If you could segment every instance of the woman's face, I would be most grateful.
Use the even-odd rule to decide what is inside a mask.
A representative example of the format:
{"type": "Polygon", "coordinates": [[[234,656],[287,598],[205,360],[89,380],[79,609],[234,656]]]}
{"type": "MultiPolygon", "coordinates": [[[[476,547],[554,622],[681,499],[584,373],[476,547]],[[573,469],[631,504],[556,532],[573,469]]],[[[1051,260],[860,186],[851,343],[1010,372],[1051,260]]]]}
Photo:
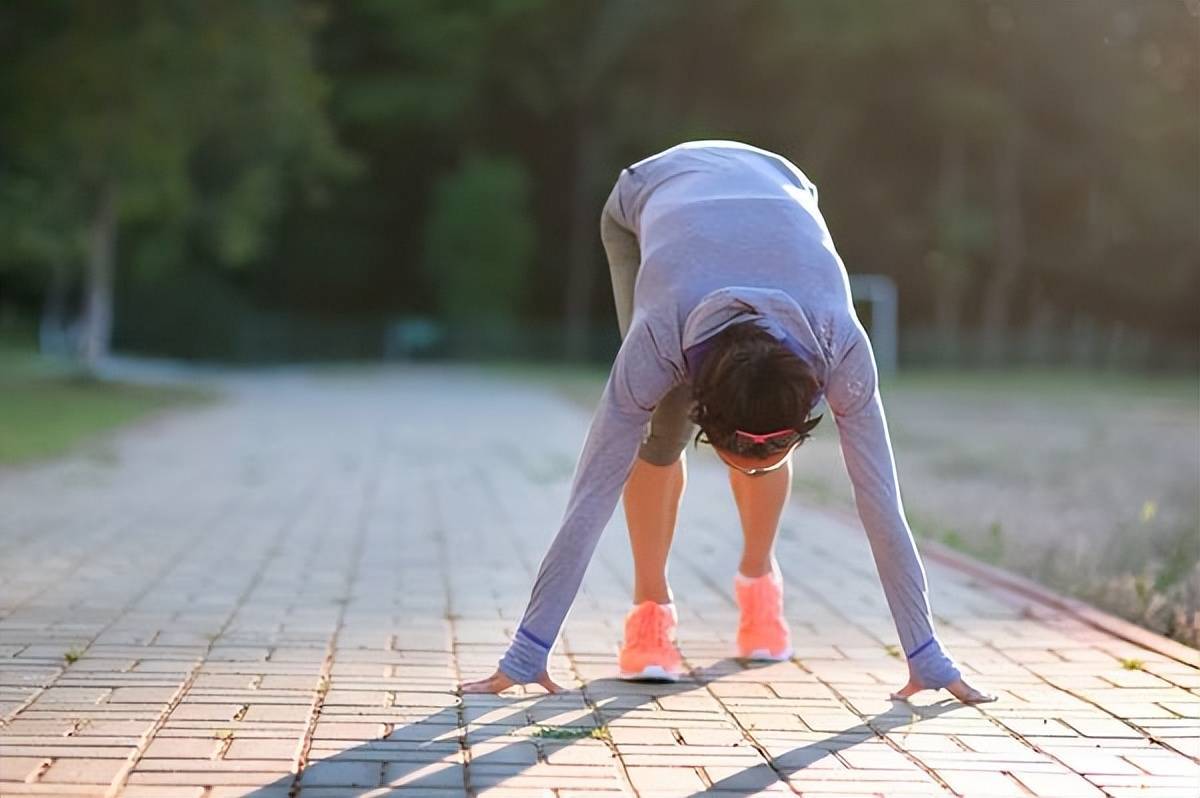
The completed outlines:
{"type": "Polygon", "coordinates": [[[786,450],[763,458],[753,457],[748,455],[735,453],[714,446],[713,449],[727,466],[749,476],[757,476],[774,471],[784,466],[799,443],[798,441],[786,450]]]}

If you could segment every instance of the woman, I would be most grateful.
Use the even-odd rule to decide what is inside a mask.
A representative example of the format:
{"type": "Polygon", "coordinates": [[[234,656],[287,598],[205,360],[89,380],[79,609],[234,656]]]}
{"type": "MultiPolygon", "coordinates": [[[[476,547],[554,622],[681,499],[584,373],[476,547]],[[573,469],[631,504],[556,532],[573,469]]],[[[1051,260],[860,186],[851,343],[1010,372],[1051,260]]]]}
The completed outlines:
{"type": "Polygon", "coordinates": [[[922,689],[945,688],[968,704],[995,700],[965,683],[934,632],[922,566],[904,516],[870,343],[852,307],[847,275],[818,208],[816,187],[782,156],[736,142],[702,141],[682,144],[623,169],[602,213],[601,234],[610,265],[622,342],[581,453],[563,523],[540,567],[524,617],[494,675],[462,686],[463,692],[497,692],[515,684],[535,682],[554,693],[561,689],[546,674],[546,661],[622,488],[635,565],[634,607],[627,613],[619,666],[623,678],[676,679],[683,668],[674,642],[677,617],[667,581],[666,561],[685,480],[684,450],[696,427],[727,465],[743,529],[744,549],[733,587],[742,614],[736,642],[743,658],[779,660],[791,657],[791,639],[783,614],[781,573],[772,548],[791,484],[791,454],[821,418],[810,415],[822,395],[833,415],[861,517],[909,665],[910,681],[892,697],[905,698],[922,689]]]}

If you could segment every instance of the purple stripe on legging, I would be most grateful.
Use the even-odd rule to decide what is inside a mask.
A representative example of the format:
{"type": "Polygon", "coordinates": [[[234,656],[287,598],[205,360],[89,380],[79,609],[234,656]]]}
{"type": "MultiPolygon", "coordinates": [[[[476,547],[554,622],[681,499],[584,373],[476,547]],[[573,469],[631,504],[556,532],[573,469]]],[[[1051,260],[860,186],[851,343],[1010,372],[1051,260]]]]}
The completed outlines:
{"type": "Polygon", "coordinates": [[[527,630],[520,626],[517,631],[544,648],[548,650],[551,648],[550,644],[545,642],[527,630]]]}
{"type": "Polygon", "coordinates": [[[935,638],[931,638],[924,643],[912,652],[906,655],[909,659],[914,657],[922,651],[927,648],[935,642],[935,638]]]}

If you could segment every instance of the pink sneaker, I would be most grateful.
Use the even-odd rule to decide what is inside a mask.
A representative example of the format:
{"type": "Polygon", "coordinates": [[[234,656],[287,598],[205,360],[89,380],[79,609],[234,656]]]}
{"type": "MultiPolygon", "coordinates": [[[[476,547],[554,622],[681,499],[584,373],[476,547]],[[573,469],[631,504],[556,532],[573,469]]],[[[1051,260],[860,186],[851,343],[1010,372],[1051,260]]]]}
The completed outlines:
{"type": "Polygon", "coordinates": [[[754,660],[781,661],[789,659],[793,653],[789,630],[783,616],[783,586],[781,576],[773,571],[759,577],[751,578],[738,573],[735,579],[735,594],[741,613],[737,637],[737,649],[740,657],[754,660]]]}
{"type": "Polygon", "coordinates": [[[645,601],[632,608],[626,615],[624,629],[624,639],[619,658],[619,678],[630,680],[677,681],[683,670],[682,660],[674,642],[677,623],[677,614],[674,604],[661,605],[653,601],[645,601]]]}

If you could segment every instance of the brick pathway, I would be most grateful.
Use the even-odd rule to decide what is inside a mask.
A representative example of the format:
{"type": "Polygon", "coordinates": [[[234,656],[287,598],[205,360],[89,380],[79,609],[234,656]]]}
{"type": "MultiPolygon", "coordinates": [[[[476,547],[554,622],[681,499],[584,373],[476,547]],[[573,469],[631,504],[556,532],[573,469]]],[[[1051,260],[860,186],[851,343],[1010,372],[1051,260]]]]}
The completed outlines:
{"type": "Polygon", "coordinates": [[[890,654],[894,633],[860,529],[797,505],[788,514],[779,549],[798,652],[793,662],[749,669],[728,657],[736,621],[730,587],[740,536],[723,474],[706,453],[695,457],[671,570],[692,679],[670,686],[631,685],[611,678],[630,584],[629,554],[619,514],[603,540],[551,666],[556,678],[579,688],[570,693],[455,697],[457,681],[490,674],[524,605],[535,567],[558,522],[587,415],[543,389],[465,371],[433,368],[407,371],[242,376],[229,381],[230,402],[184,415],[162,418],[64,461],[0,474],[0,784],[1,795],[307,798],[401,794],[434,796],[801,795],[1196,796],[1200,779],[1200,671],[939,565],[929,565],[940,629],[964,668],[1002,700],[977,710],[929,693],[918,707],[889,702],[885,695],[904,681],[904,665],[890,654]],[[607,729],[595,737],[556,739],[563,726],[607,729]]]}

